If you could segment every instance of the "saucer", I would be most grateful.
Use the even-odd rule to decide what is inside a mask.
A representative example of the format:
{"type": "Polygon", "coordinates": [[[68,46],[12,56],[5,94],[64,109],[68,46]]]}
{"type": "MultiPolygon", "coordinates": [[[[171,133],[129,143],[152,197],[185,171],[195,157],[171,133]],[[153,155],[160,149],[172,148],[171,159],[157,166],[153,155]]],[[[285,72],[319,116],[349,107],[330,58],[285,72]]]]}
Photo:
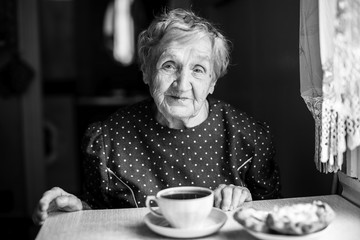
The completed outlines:
{"type": "Polygon", "coordinates": [[[168,237],[177,238],[193,238],[202,237],[213,234],[219,230],[225,223],[227,219],[227,215],[219,209],[213,208],[210,214],[203,224],[203,227],[196,228],[192,229],[180,229],[171,227],[167,220],[161,217],[158,217],[149,212],[144,219],[145,224],[154,232],[161,235],[168,237]]]}

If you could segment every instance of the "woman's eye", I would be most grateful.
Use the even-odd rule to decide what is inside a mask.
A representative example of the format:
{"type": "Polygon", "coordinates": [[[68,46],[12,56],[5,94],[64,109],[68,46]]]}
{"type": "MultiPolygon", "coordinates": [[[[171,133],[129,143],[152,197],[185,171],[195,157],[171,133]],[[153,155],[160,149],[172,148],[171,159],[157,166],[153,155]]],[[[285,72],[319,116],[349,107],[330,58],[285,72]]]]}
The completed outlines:
{"type": "Polygon", "coordinates": [[[163,64],[162,67],[164,70],[169,71],[175,71],[176,69],[175,64],[171,62],[167,62],[163,64]]]}
{"type": "Polygon", "coordinates": [[[202,74],[206,72],[204,68],[200,66],[196,66],[193,70],[194,72],[198,74],[202,74]]]}

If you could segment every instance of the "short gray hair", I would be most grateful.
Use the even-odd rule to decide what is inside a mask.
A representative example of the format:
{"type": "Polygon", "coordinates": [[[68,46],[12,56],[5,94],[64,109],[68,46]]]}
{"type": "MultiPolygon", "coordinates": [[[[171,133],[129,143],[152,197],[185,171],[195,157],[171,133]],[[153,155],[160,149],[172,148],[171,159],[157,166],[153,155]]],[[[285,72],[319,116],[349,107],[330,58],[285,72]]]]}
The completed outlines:
{"type": "Polygon", "coordinates": [[[215,26],[205,19],[195,15],[191,10],[178,9],[174,9],[170,11],[166,11],[155,19],[147,29],[141,32],[138,38],[138,53],[141,71],[143,72],[145,82],[149,81],[152,68],[155,67],[156,50],[163,36],[169,31],[175,29],[190,33],[197,32],[206,34],[211,40],[213,52],[213,70],[215,75],[214,78],[215,80],[225,75],[226,73],[230,58],[230,43],[220,32],[215,26]]]}

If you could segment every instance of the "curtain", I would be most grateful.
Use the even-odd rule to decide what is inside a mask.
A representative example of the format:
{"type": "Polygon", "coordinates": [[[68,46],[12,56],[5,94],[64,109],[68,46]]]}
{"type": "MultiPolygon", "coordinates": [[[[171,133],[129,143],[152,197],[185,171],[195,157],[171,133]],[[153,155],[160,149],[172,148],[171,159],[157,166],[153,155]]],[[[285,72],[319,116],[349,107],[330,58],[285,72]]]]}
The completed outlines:
{"type": "Polygon", "coordinates": [[[325,171],[328,169],[327,164],[320,161],[320,154],[321,152],[320,147],[322,102],[322,79],[323,73],[321,64],[319,32],[319,21],[318,0],[300,0],[300,16],[299,39],[299,50],[300,72],[300,90],[302,98],[303,98],[315,121],[315,155],[314,159],[317,169],[321,171],[325,171]]]}
{"type": "Polygon", "coordinates": [[[359,158],[357,147],[360,147],[360,0],[300,0],[300,26],[299,33],[301,94],[315,119],[315,162],[318,170],[322,172],[335,172],[342,169],[344,161],[347,161],[346,172],[350,172],[354,170],[351,166],[357,165],[359,158]]]}

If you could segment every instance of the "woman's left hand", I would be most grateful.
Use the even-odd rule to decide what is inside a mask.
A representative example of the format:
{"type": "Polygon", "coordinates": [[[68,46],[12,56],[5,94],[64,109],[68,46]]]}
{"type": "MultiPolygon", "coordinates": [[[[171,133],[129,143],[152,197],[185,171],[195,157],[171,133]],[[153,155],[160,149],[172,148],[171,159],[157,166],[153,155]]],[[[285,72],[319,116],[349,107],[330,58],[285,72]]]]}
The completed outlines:
{"type": "Polygon", "coordinates": [[[250,192],[248,188],[239,186],[236,186],[232,184],[229,185],[221,184],[214,190],[214,206],[221,209],[226,211],[230,211],[235,209],[245,202],[250,201],[252,201],[252,197],[250,192]]]}

